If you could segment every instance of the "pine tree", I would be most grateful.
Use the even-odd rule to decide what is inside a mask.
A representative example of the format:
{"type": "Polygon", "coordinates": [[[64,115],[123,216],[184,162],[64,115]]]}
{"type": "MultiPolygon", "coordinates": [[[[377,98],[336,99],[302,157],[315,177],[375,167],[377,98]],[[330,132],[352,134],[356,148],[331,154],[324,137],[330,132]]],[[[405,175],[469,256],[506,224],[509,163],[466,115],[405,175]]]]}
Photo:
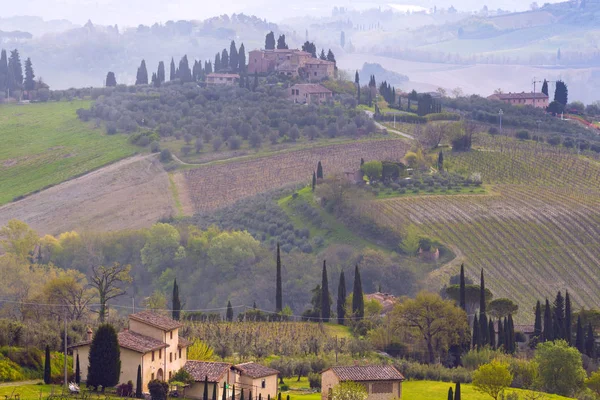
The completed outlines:
{"type": "Polygon", "coordinates": [[[593,359],[595,358],[595,340],[593,328],[591,323],[589,323],[588,326],[587,334],[585,344],[585,354],[589,357],[593,359]]]}
{"type": "Polygon", "coordinates": [[[481,342],[479,333],[480,325],[480,324],[476,314],[474,317],[473,323],[472,334],[472,348],[475,349],[479,349],[481,346],[481,342]]]}
{"type": "Polygon", "coordinates": [[[246,56],[244,44],[242,43],[239,49],[238,54],[238,69],[240,73],[245,73],[246,71],[246,56]]]}
{"type": "Polygon", "coordinates": [[[488,330],[489,344],[492,349],[495,349],[496,347],[496,338],[494,324],[492,319],[490,318],[488,325],[488,330]]]}
{"type": "Polygon", "coordinates": [[[572,346],[572,318],[571,303],[570,296],[568,291],[566,291],[565,300],[565,308],[564,331],[564,337],[568,344],[572,346]]]}
{"type": "Polygon", "coordinates": [[[268,50],[274,50],[276,45],[275,40],[274,34],[272,31],[268,33],[265,38],[265,49],[268,50]]]}
{"type": "Polygon", "coordinates": [[[543,325],[543,341],[550,341],[554,340],[553,329],[552,313],[549,301],[546,299],[544,314],[543,325]]]}
{"type": "Polygon", "coordinates": [[[541,305],[539,299],[536,304],[535,315],[534,332],[534,336],[538,338],[541,338],[542,332],[542,326],[541,305]]]}
{"type": "Polygon", "coordinates": [[[323,179],[323,169],[321,161],[318,161],[317,168],[317,179],[323,179]]]}
{"type": "Polygon", "coordinates": [[[107,73],[106,82],[106,87],[114,87],[117,85],[116,78],[114,72],[109,72],[107,73]]]}
{"type": "Polygon", "coordinates": [[[460,308],[466,311],[465,283],[464,264],[461,264],[460,275],[459,297],[459,302],[460,308]]]}
{"type": "Polygon", "coordinates": [[[360,272],[357,264],[355,267],[354,281],[353,290],[352,309],[353,315],[358,319],[362,319],[364,316],[364,303],[362,285],[360,272]]]}
{"type": "Polygon", "coordinates": [[[34,90],[35,88],[35,79],[34,81],[35,76],[31,60],[30,58],[27,58],[25,62],[25,70],[24,89],[28,91],[34,90]]]}
{"type": "Polygon", "coordinates": [[[544,79],[542,87],[541,92],[547,96],[549,95],[548,84],[547,80],[545,79],[544,79]]]}
{"type": "Polygon", "coordinates": [[[449,387],[448,392],[448,400],[454,400],[453,390],[452,387],[449,387]]]}
{"type": "Polygon", "coordinates": [[[81,381],[81,371],[80,366],[79,355],[77,352],[76,360],[75,379],[75,383],[79,385],[81,381]]]}
{"type": "Polygon", "coordinates": [[[144,85],[148,84],[148,74],[146,66],[145,60],[142,60],[140,67],[139,67],[137,72],[135,85],[144,85]]]}
{"type": "Polygon", "coordinates": [[[170,79],[168,80],[172,81],[176,79],[176,73],[174,60],[172,57],[170,65],[170,79]]]}
{"type": "Polygon", "coordinates": [[[312,183],[312,190],[314,193],[314,191],[316,187],[316,174],[313,170],[312,183]]]}
{"type": "Polygon", "coordinates": [[[277,245],[276,258],[276,313],[280,313],[283,309],[282,300],[282,277],[281,266],[280,249],[280,245],[278,241],[277,245]]]}
{"type": "Polygon", "coordinates": [[[581,317],[579,315],[577,321],[576,334],[576,338],[575,347],[578,349],[581,354],[585,354],[585,338],[581,321],[581,317]]]}
{"type": "Polygon", "coordinates": [[[141,369],[141,365],[138,365],[137,375],[136,384],[136,390],[135,397],[139,399],[143,398],[143,387],[141,369]]]}
{"type": "Polygon", "coordinates": [[[44,372],[43,379],[45,384],[50,384],[51,382],[51,361],[50,350],[48,345],[46,345],[45,351],[45,355],[44,372]]]}
{"type": "Polygon", "coordinates": [[[342,270],[340,273],[338,288],[337,307],[337,314],[338,324],[344,325],[345,321],[345,312],[346,292],[346,288],[344,271],[342,270]]]}
{"type": "Polygon", "coordinates": [[[208,378],[205,374],[205,377],[203,391],[203,396],[202,400],[209,400],[208,393],[208,378]]]}
{"type": "Polygon", "coordinates": [[[457,382],[455,386],[455,395],[454,400],[461,400],[461,386],[460,382],[457,382]]]}
{"type": "Polygon", "coordinates": [[[229,68],[229,55],[227,50],[225,49],[223,49],[221,55],[220,63],[221,67],[221,71],[227,71],[229,68]]]}
{"type": "Polygon", "coordinates": [[[107,387],[115,386],[119,381],[121,368],[120,351],[116,330],[110,325],[106,324],[100,325],[93,338],[89,352],[89,364],[87,379],[87,384],[97,390],[98,386],[102,386],[103,390],[107,387]]]}
{"type": "Polygon", "coordinates": [[[565,314],[565,306],[564,299],[560,291],[558,291],[554,303],[554,316],[553,320],[554,332],[554,340],[565,339],[565,328],[564,324],[565,314]]]}
{"type": "Polygon", "coordinates": [[[281,35],[280,35],[277,41],[277,49],[288,49],[288,46],[286,42],[286,38],[284,34],[283,34],[281,35]]]}
{"type": "Polygon", "coordinates": [[[158,65],[157,74],[157,76],[159,83],[164,83],[166,78],[165,75],[165,66],[163,61],[160,61],[158,65]]]}
{"type": "Polygon", "coordinates": [[[321,317],[323,322],[329,322],[331,311],[330,299],[329,295],[328,282],[327,270],[326,266],[326,262],[324,259],[323,264],[322,274],[321,297],[321,317]]]}
{"type": "Polygon", "coordinates": [[[232,40],[230,44],[229,57],[229,67],[232,73],[238,71],[239,63],[237,48],[234,40],[232,40]]]}
{"type": "Polygon", "coordinates": [[[181,320],[180,319],[181,309],[181,303],[179,295],[179,289],[175,278],[173,286],[172,303],[172,318],[177,321],[181,320]]]}
{"type": "Polygon", "coordinates": [[[233,309],[230,301],[228,301],[226,312],[226,321],[231,322],[233,321],[233,309]]]}

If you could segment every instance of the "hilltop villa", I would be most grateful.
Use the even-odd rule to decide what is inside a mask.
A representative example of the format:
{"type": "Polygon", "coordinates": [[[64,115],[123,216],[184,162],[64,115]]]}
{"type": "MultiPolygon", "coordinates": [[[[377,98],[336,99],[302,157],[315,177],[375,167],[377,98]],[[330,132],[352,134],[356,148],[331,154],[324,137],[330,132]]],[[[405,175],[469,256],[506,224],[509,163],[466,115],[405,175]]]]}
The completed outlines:
{"type": "Polygon", "coordinates": [[[249,52],[248,66],[247,68],[248,74],[261,74],[276,73],[292,77],[300,77],[312,81],[318,81],[328,77],[331,78],[334,76],[335,66],[334,62],[313,58],[310,53],[296,49],[277,49],[273,50],[254,50],[249,52]]]}
{"type": "Polygon", "coordinates": [[[350,381],[360,383],[364,385],[368,394],[367,400],[393,400],[402,398],[402,383],[404,379],[403,375],[394,367],[390,365],[372,365],[360,366],[357,365],[353,366],[337,366],[329,368],[321,373],[322,385],[321,394],[322,400],[330,400],[333,388],[340,383],[350,381]]]}
{"type": "Polygon", "coordinates": [[[534,107],[540,108],[544,108],[548,107],[548,102],[549,100],[547,95],[543,93],[527,93],[523,92],[521,93],[502,93],[494,94],[488,97],[488,99],[493,100],[498,100],[508,104],[517,105],[530,105],[534,107]]]}

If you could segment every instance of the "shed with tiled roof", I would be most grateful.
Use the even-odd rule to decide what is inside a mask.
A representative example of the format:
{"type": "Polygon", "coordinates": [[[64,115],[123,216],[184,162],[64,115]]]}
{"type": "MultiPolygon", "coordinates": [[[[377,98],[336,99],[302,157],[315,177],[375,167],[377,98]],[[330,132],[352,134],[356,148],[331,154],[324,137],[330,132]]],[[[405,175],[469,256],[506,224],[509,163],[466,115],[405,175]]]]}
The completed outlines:
{"type": "Polygon", "coordinates": [[[326,400],[329,396],[334,387],[343,382],[358,382],[365,386],[368,394],[367,400],[384,400],[401,399],[402,391],[402,384],[404,377],[394,366],[388,365],[357,365],[353,366],[337,366],[329,368],[321,373],[322,400],[326,400]]]}
{"type": "Polygon", "coordinates": [[[211,362],[188,360],[182,368],[190,374],[194,381],[190,386],[185,389],[185,398],[203,399],[205,380],[208,380],[208,392],[211,397],[215,390],[219,400],[223,397],[223,391],[227,390],[226,396],[228,399],[231,395],[225,385],[229,382],[229,375],[231,364],[222,362],[211,362]]]}
{"type": "Polygon", "coordinates": [[[231,368],[233,374],[232,381],[237,387],[244,388],[252,391],[255,396],[259,395],[264,399],[269,397],[276,398],[278,385],[277,383],[279,371],[259,364],[254,362],[247,362],[245,363],[237,364],[231,368]]]}

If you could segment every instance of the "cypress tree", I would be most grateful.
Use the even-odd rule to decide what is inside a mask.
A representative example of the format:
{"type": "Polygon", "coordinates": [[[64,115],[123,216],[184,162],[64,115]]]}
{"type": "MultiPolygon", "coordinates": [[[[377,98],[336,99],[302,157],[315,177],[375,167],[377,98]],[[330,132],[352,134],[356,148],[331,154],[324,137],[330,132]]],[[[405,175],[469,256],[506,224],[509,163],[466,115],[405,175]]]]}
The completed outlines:
{"type": "Polygon", "coordinates": [[[568,344],[572,346],[572,318],[571,303],[570,296],[568,291],[566,291],[565,298],[565,308],[564,331],[564,337],[568,344]]]}
{"type": "Polygon", "coordinates": [[[179,289],[175,278],[173,286],[172,303],[172,318],[177,321],[181,320],[180,319],[181,309],[181,304],[179,294],[179,289]]]}
{"type": "Polygon", "coordinates": [[[143,398],[143,387],[141,371],[141,365],[138,365],[137,375],[136,386],[136,390],[135,397],[139,399],[143,398]]]}
{"type": "Polygon", "coordinates": [[[461,308],[465,311],[466,311],[466,307],[465,286],[464,264],[461,264],[460,275],[460,290],[459,294],[460,298],[460,308],[461,308]]]}
{"type": "Polygon", "coordinates": [[[342,270],[340,273],[338,288],[337,307],[337,314],[338,324],[344,325],[345,319],[345,312],[346,292],[346,288],[344,271],[342,270]]]}
{"type": "Polygon", "coordinates": [[[136,80],[135,85],[143,85],[148,84],[148,74],[146,66],[145,60],[142,60],[141,64],[137,71],[136,80]]]}
{"type": "Polygon", "coordinates": [[[172,57],[170,65],[170,79],[168,80],[172,81],[176,79],[176,75],[174,59],[172,57]]]}
{"type": "Polygon", "coordinates": [[[323,179],[323,169],[321,161],[318,161],[317,168],[317,179],[323,179]]]}
{"type": "Polygon", "coordinates": [[[480,313],[486,314],[486,307],[485,290],[485,286],[483,269],[481,270],[480,287],[480,313]]]}
{"type": "Polygon", "coordinates": [[[222,399],[220,400],[227,400],[227,399],[226,383],[224,383],[222,395],[222,399]]]}
{"type": "Polygon", "coordinates": [[[34,90],[35,88],[35,79],[34,81],[35,76],[31,60],[30,58],[27,58],[25,62],[25,70],[24,89],[28,91],[34,90]]]}
{"type": "Polygon", "coordinates": [[[496,347],[495,333],[494,324],[492,318],[490,318],[489,323],[488,335],[489,339],[489,344],[492,349],[495,349],[496,347]]]}
{"type": "Polygon", "coordinates": [[[547,298],[546,300],[544,313],[543,326],[543,341],[551,341],[554,339],[553,330],[552,314],[550,304],[547,298]]]}
{"type": "Polygon", "coordinates": [[[546,79],[544,79],[541,91],[543,93],[544,93],[547,97],[549,92],[548,89],[548,83],[546,79]]]}
{"type": "Polygon", "coordinates": [[[43,378],[45,384],[50,384],[51,382],[51,361],[50,350],[48,345],[46,345],[45,352],[44,374],[43,378]]]}
{"type": "Polygon", "coordinates": [[[248,400],[252,400],[252,391],[250,388],[249,391],[248,400]]]}
{"type": "Polygon", "coordinates": [[[4,96],[6,95],[8,79],[8,60],[6,50],[2,49],[0,56],[0,95],[4,96]]]}
{"type": "Polygon", "coordinates": [[[214,72],[217,73],[221,71],[221,57],[220,53],[216,53],[215,57],[214,68],[214,72]]]}
{"type": "Polygon", "coordinates": [[[106,82],[106,87],[114,87],[117,85],[115,73],[110,71],[107,73],[106,82]]]}
{"type": "Polygon", "coordinates": [[[455,395],[454,400],[461,400],[461,386],[460,382],[457,382],[455,388],[455,395]]]}
{"type": "Polygon", "coordinates": [[[280,245],[278,241],[277,245],[276,256],[276,313],[280,313],[283,309],[282,302],[282,279],[281,266],[280,249],[280,245]]]}
{"type": "Polygon", "coordinates": [[[226,315],[226,321],[231,322],[233,321],[233,311],[232,306],[230,301],[229,300],[227,304],[226,315]]]}
{"type": "Polygon", "coordinates": [[[513,321],[512,314],[509,314],[508,318],[508,322],[509,330],[508,328],[509,336],[509,349],[511,354],[515,352],[516,350],[515,334],[513,321]]]}
{"type": "Polygon", "coordinates": [[[163,61],[160,61],[158,65],[157,76],[159,83],[164,83],[165,81],[165,66],[163,61]]]}
{"type": "Polygon", "coordinates": [[[213,384],[213,387],[212,400],[217,400],[217,383],[213,384]]]}
{"type": "Polygon", "coordinates": [[[510,339],[510,328],[509,323],[507,317],[506,318],[505,316],[503,325],[504,333],[504,349],[505,353],[510,353],[511,340],[510,339]]]}
{"type": "Polygon", "coordinates": [[[75,379],[75,383],[79,385],[81,381],[81,373],[80,366],[79,355],[77,352],[76,361],[75,379]]]}
{"type": "Polygon", "coordinates": [[[208,395],[208,378],[205,374],[204,386],[203,391],[203,400],[209,400],[208,395]]]}
{"type": "Polygon", "coordinates": [[[585,340],[582,323],[581,322],[581,318],[579,315],[577,320],[576,335],[576,340],[575,345],[581,354],[585,354],[585,340]]]}
{"type": "Polygon", "coordinates": [[[360,104],[360,81],[358,71],[356,71],[355,74],[355,83],[357,90],[357,104],[360,104]]]}
{"type": "Polygon", "coordinates": [[[568,104],[568,90],[567,86],[562,80],[558,80],[557,82],[556,80],[556,87],[555,91],[554,100],[555,101],[565,106],[568,104]]]}
{"type": "Polygon", "coordinates": [[[211,61],[208,61],[206,62],[205,63],[204,73],[206,74],[211,74],[213,72],[213,68],[212,63],[211,61]]]}
{"type": "Polygon", "coordinates": [[[504,338],[505,340],[504,333],[504,329],[503,325],[502,320],[500,317],[498,320],[498,340],[497,347],[498,349],[505,348],[505,347],[504,338]]]}
{"type": "Polygon", "coordinates": [[[443,166],[444,160],[443,153],[441,150],[438,155],[438,169],[441,173],[443,170],[443,166]]]}
{"type": "Polygon", "coordinates": [[[354,282],[353,291],[352,308],[353,314],[356,318],[361,319],[364,317],[364,303],[362,285],[359,268],[357,264],[355,267],[354,282]]]}
{"type": "Polygon", "coordinates": [[[312,183],[312,190],[314,193],[314,191],[316,187],[316,174],[313,170],[312,183]]]}
{"type": "Polygon", "coordinates": [[[321,317],[323,322],[329,322],[331,311],[330,298],[329,296],[328,281],[326,263],[325,259],[323,262],[322,276],[321,295],[321,317]]]}
{"type": "Polygon", "coordinates": [[[274,34],[272,31],[268,33],[265,38],[265,49],[268,50],[274,50],[275,48],[275,39],[274,34]]]}
{"type": "Polygon", "coordinates": [[[9,82],[11,84],[8,88],[12,90],[21,89],[23,82],[23,77],[22,66],[18,50],[16,49],[12,51],[8,62],[9,76],[10,77],[9,82]]]}
{"type": "Polygon", "coordinates": [[[485,313],[480,313],[479,318],[480,327],[479,331],[481,344],[483,346],[485,346],[489,344],[489,334],[488,322],[487,317],[485,313]]]}
{"type": "Polygon", "coordinates": [[[180,79],[182,83],[190,82],[193,80],[192,73],[191,69],[190,69],[188,60],[187,55],[184,55],[180,61],[179,64],[178,72],[178,76],[180,79]]]}
{"type": "Polygon", "coordinates": [[[98,386],[102,386],[103,390],[107,387],[115,386],[119,381],[121,368],[120,351],[116,330],[109,324],[103,324],[98,328],[90,346],[87,382],[88,386],[94,387],[96,391],[98,386]]]}
{"type": "Polygon", "coordinates": [[[587,335],[585,343],[585,354],[592,359],[595,358],[595,341],[593,328],[591,323],[589,323],[588,326],[587,335]]]}
{"type": "Polygon", "coordinates": [[[565,328],[565,302],[563,296],[559,290],[555,298],[554,307],[554,328],[555,326],[554,338],[555,340],[562,339],[566,339],[565,328]]]}
{"type": "Polygon", "coordinates": [[[238,54],[238,68],[239,72],[244,73],[245,73],[246,69],[246,57],[244,44],[242,43],[239,49],[238,54]]]}
{"type": "Polygon", "coordinates": [[[232,40],[230,44],[229,57],[229,67],[232,72],[234,72],[238,71],[239,62],[237,48],[234,40],[232,40]]]}
{"type": "Polygon", "coordinates": [[[286,42],[286,38],[284,34],[283,34],[281,35],[280,35],[277,41],[277,49],[288,49],[288,46],[286,42]]]}
{"type": "Polygon", "coordinates": [[[453,390],[452,387],[449,387],[448,392],[448,400],[454,400],[453,390]]]}
{"type": "Polygon", "coordinates": [[[539,299],[536,304],[535,315],[534,332],[534,336],[540,338],[541,338],[542,332],[542,326],[541,305],[539,299]]]}
{"type": "Polygon", "coordinates": [[[481,345],[481,343],[479,333],[480,325],[476,314],[474,317],[473,323],[472,338],[472,348],[475,349],[479,349],[481,345]]]}
{"type": "Polygon", "coordinates": [[[227,50],[225,49],[223,49],[221,55],[220,64],[221,66],[221,70],[225,71],[229,69],[229,55],[227,50]]]}

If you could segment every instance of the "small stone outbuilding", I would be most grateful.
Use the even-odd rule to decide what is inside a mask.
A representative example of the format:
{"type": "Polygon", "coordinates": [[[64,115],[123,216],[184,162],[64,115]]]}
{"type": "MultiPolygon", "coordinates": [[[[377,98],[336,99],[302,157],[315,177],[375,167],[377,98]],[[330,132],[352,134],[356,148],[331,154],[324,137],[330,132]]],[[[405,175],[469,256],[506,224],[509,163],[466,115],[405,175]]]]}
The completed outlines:
{"type": "Polygon", "coordinates": [[[338,366],[329,368],[321,373],[322,400],[328,400],[331,396],[332,391],[334,387],[343,382],[356,382],[364,385],[368,394],[367,400],[393,400],[402,398],[402,383],[405,379],[401,373],[394,367],[390,365],[367,365],[365,366],[338,366]]]}
{"type": "Polygon", "coordinates": [[[267,399],[269,395],[271,399],[275,399],[277,395],[278,385],[278,377],[279,371],[253,362],[246,362],[248,363],[237,364],[230,369],[234,373],[232,383],[236,385],[236,388],[243,388],[247,393],[250,389],[252,392],[253,399],[257,399],[260,393],[262,399],[267,399]]]}
{"type": "Polygon", "coordinates": [[[194,381],[189,387],[185,388],[185,397],[195,399],[203,399],[205,380],[208,379],[208,394],[211,399],[216,385],[216,399],[223,399],[223,390],[227,391],[226,398],[231,398],[231,391],[228,387],[229,379],[229,372],[232,364],[220,362],[207,362],[188,360],[183,368],[190,374],[194,381]]]}

